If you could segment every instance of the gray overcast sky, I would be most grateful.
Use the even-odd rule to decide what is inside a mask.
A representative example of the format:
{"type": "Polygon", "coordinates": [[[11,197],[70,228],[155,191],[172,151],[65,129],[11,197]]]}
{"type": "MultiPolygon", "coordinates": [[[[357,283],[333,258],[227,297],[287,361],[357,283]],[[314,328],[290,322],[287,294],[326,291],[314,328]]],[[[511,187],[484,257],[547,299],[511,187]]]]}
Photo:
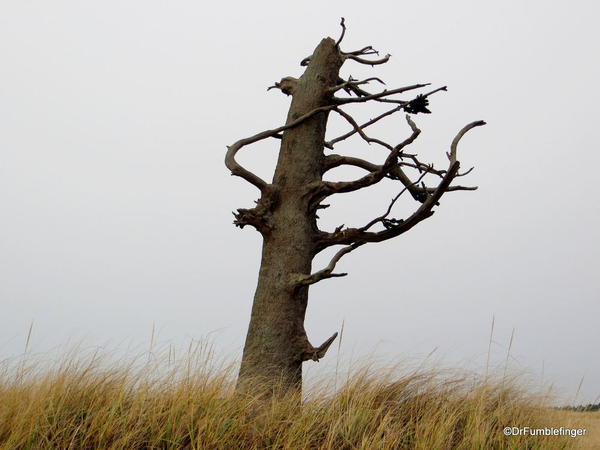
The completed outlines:
{"type": "MultiPolygon", "coordinates": [[[[0,359],[22,353],[29,323],[34,319],[33,348],[40,351],[82,339],[89,344],[146,345],[154,322],[161,341],[182,344],[211,333],[225,352],[239,352],[243,343],[259,264],[260,238],[255,231],[233,227],[231,210],[252,205],[258,191],[228,173],[223,164],[225,146],[244,136],[283,124],[290,98],[264,89],[283,76],[300,76],[299,61],[309,55],[322,37],[339,35],[339,16],[345,16],[348,28],[343,48],[350,51],[369,45],[394,56],[387,65],[373,68],[346,63],[342,76],[381,76],[392,88],[424,81],[450,88],[432,98],[433,115],[415,117],[423,133],[412,149],[440,165],[456,131],[471,120],[484,119],[489,123],[466,136],[458,153],[464,167],[476,166],[468,181],[481,187],[474,193],[449,193],[435,216],[395,241],[361,248],[339,263],[349,277],[324,281],[312,289],[307,320],[308,337],[319,343],[345,322],[343,351],[361,356],[374,351],[384,358],[421,357],[437,347],[447,366],[484,367],[492,315],[496,322],[491,362],[501,365],[514,328],[511,368],[542,374],[571,396],[584,375],[581,399],[592,401],[600,394],[598,238],[599,220],[597,169],[600,163],[598,115],[598,5],[593,1],[415,2],[306,2],[289,7],[281,2],[215,3],[208,7],[193,1],[5,1],[0,2],[0,327],[0,359]]],[[[357,225],[385,209],[396,187],[391,185],[341,198],[322,217],[321,226],[357,225]]],[[[272,141],[242,151],[241,160],[267,178],[274,164],[278,142],[272,141]]],[[[407,134],[399,117],[375,130],[393,141],[407,134]]],[[[384,156],[354,140],[345,149],[376,160],[384,156]]],[[[331,122],[331,135],[344,130],[342,122],[331,122]]],[[[405,202],[396,215],[408,214],[414,203],[405,202]]],[[[356,114],[371,118],[371,110],[356,114]]]]}

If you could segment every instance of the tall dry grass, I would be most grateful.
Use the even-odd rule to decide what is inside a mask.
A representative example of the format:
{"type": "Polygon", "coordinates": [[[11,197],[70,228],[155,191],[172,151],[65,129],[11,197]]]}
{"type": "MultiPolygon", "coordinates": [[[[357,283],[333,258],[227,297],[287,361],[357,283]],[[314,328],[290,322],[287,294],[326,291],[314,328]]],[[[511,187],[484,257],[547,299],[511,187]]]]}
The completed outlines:
{"type": "Polygon", "coordinates": [[[494,381],[446,375],[427,368],[395,376],[393,371],[354,370],[337,391],[332,392],[328,382],[312,386],[301,403],[294,397],[265,402],[253,397],[234,395],[234,367],[214,364],[214,355],[205,347],[199,346],[177,361],[170,354],[147,361],[111,362],[95,354],[83,357],[72,354],[53,364],[25,359],[18,361],[5,361],[0,372],[0,449],[343,449],[544,449],[569,448],[576,443],[573,438],[536,436],[506,437],[501,431],[506,425],[548,426],[549,417],[556,411],[545,407],[543,401],[519,388],[514,380],[501,379],[494,381]]]}

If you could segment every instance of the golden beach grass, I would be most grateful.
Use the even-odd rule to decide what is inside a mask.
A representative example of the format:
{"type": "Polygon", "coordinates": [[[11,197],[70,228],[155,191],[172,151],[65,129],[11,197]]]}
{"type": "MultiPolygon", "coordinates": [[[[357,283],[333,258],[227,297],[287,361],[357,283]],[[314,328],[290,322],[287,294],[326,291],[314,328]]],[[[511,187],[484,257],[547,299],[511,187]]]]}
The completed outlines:
{"type": "Polygon", "coordinates": [[[328,379],[307,389],[302,402],[295,396],[265,402],[255,397],[234,394],[234,366],[210,364],[211,352],[198,347],[177,362],[170,354],[143,362],[109,362],[96,354],[83,357],[72,354],[55,363],[31,362],[32,358],[4,362],[0,374],[0,449],[353,449],[547,449],[570,448],[583,444],[581,438],[550,436],[503,436],[504,426],[567,426],[561,419],[565,412],[547,407],[547,400],[530,394],[513,379],[476,379],[471,376],[448,375],[432,369],[421,369],[400,375],[393,371],[358,369],[345,376],[341,387],[333,392],[328,379]]]}

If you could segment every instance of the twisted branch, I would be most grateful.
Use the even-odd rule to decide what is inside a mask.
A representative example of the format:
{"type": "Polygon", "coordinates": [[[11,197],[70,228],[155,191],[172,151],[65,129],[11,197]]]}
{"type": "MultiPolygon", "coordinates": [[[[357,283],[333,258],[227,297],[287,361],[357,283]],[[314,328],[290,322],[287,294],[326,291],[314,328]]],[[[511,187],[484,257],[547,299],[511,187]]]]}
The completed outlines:
{"type": "Polygon", "coordinates": [[[361,138],[369,144],[376,143],[392,151],[394,147],[387,143],[376,138],[372,138],[366,135],[363,128],[359,126],[353,117],[344,111],[339,108],[333,108],[333,111],[340,115],[352,126],[354,131],[359,134],[361,138]]]}
{"type": "Polygon", "coordinates": [[[390,115],[402,110],[402,106],[399,106],[387,111],[372,119],[357,127],[353,128],[353,130],[342,135],[336,138],[329,141],[325,142],[324,146],[330,149],[333,149],[335,144],[348,138],[357,133],[359,129],[363,130],[369,126],[390,115]]]}
{"type": "Polygon", "coordinates": [[[322,233],[317,248],[317,253],[326,248],[335,245],[362,245],[369,242],[381,242],[395,237],[409,230],[423,220],[434,214],[433,207],[439,203],[439,200],[445,192],[452,190],[450,184],[457,176],[460,165],[456,158],[458,144],[461,139],[470,129],[487,124],[483,121],[475,121],[463,127],[452,141],[450,152],[448,154],[450,161],[450,165],[444,176],[436,188],[429,194],[430,190],[427,189],[428,196],[417,210],[405,220],[400,221],[396,221],[394,226],[378,232],[371,232],[365,231],[382,218],[385,219],[387,215],[375,219],[364,226],[359,228],[336,229],[333,233],[322,233]]]}
{"type": "MultiPolygon", "coordinates": [[[[352,192],[362,188],[367,187],[379,182],[391,170],[397,165],[399,156],[404,147],[411,144],[419,135],[420,131],[412,120],[409,115],[406,115],[406,119],[412,130],[412,134],[406,139],[395,147],[392,147],[390,153],[382,166],[357,180],[346,182],[323,182],[323,191],[321,194],[326,196],[338,193],[352,192]]],[[[384,143],[385,147],[390,145],[384,143]]]]}
{"type": "Polygon", "coordinates": [[[428,173],[424,172],[416,181],[412,183],[410,187],[406,186],[392,199],[385,213],[375,218],[368,223],[364,226],[358,229],[361,231],[366,231],[374,225],[385,220],[389,215],[394,205],[403,193],[407,191],[411,187],[417,186],[425,176],[428,173]]]}
{"type": "Polygon", "coordinates": [[[362,90],[358,86],[370,83],[372,81],[376,81],[384,85],[386,84],[380,78],[376,77],[372,77],[362,80],[356,80],[351,77],[346,81],[340,78],[341,83],[333,87],[328,89],[328,92],[334,93],[338,91],[343,89],[348,93],[352,92],[359,96],[364,96],[371,95],[367,92],[362,90]]]}
{"type": "MultiPolygon", "coordinates": [[[[382,166],[360,158],[347,156],[343,156],[338,154],[332,154],[325,157],[324,168],[324,172],[343,165],[347,165],[364,169],[369,172],[373,172],[381,170],[382,166]]],[[[432,193],[436,188],[424,188],[414,184],[401,168],[402,166],[415,167],[414,165],[403,161],[392,167],[389,171],[387,177],[399,180],[408,190],[413,196],[417,200],[421,199],[423,193],[432,193]]],[[[420,170],[420,174],[431,174],[443,177],[447,170],[438,171],[421,163],[420,170]]],[[[455,185],[449,186],[448,191],[453,191],[476,190],[476,186],[468,186],[455,185]]],[[[457,174],[455,178],[466,175],[474,169],[472,168],[465,172],[457,174]]],[[[400,156],[407,157],[404,153],[400,156]]]]}
{"type": "Polygon", "coordinates": [[[384,57],[380,59],[374,60],[368,60],[355,55],[356,54],[350,53],[343,54],[343,55],[346,59],[350,59],[365,65],[369,65],[371,66],[383,64],[389,61],[389,60],[391,56],[392,55],[388,54],[384,57]]]}
{"type": "Polygon", "coordinates": [[[296,126],[318,113],[331,110],[337,105],[326,105],[312,110],[289,123],[274,129],[264,131],[247,138],[241,139],[230,146],[228,146],[225,158],[225,165],[230,170],[232,175],[241,177],[258,188],[262,192],[268,184],[258,176],[245,168],[238,163],[235,157],[238,151],[243,147],[270,137],[279,137],[279,133],[285,130],[292,128],[296,126]]]}

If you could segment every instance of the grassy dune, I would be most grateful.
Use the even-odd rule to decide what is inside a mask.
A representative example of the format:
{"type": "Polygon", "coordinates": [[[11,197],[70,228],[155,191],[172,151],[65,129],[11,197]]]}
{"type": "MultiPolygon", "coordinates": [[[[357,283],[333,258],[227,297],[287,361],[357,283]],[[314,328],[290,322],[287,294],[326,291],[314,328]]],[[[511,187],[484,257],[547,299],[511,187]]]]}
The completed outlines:
{"type": "Polygon", "coordinates": [[[600,412],[597,411],[593,412],[562,411],[561,413],[554,417],[555,425],[562,426],[567,423],[569,427],[576,428],[583,428],[587,430],[585,437],[577,439],[577,448],[586,449],[600,449],[600,412]]]}
{"type": "Polygon", "coordinates": [[[233,368],[206,364],[207,352],[190,352],[183,361],[174,362],[171,355],[150,362],[108,363],[93,355],[85,358],[70,356],[57,363],[5,362],[0,371],[0,449],[342,449],[549,449],[568,448],[593,443],[590,439],[552,436],[504,436],[502,429],[508,425],[537,427],[571,425],[585,416],[547,408],[542,400],[520,389],[516,382],[507,380],[485,381],[465,377],[444,375],[425,369],[399,376],[387,371],[355,370],[345,378],[342,386],[333,394],[327,382],[311,387],[300,406],[297,398],[288,398],[266,403],[256,398],[233,395],[233,368]]]}

